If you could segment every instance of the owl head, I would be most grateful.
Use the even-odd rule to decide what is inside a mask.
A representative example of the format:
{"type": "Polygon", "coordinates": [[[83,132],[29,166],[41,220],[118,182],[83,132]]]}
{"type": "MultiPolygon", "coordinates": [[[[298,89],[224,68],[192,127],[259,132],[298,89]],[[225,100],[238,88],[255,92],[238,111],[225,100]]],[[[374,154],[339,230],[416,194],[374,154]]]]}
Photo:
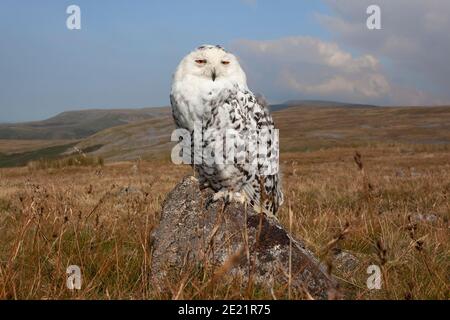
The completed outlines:
{"type": "Polygon", "coordinates": [[[202,45],[184,57],[177,68],[173,79],[177,81],[188,80],[198,80],[207,82],[218,83],[227,82],[240,85],[246,87],[246,76],[240,65],[236,56],[228,52],[218,45],[202,45]]]}

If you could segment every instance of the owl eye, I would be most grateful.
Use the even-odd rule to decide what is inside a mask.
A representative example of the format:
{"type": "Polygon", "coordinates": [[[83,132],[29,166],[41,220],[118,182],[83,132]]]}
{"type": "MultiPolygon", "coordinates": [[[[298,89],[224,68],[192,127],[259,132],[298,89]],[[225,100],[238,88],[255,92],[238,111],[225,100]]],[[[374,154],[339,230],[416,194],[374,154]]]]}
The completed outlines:
{"type": "Polygon", "coordinates": [[[224,65],[226,65],[230,64],[230,61],[222,61],[220,62],[224,65]]]}
{"type": "Polygon", "coordinates": [[[205,59],[198,59],[194,61],[197,63],[200,64],[206,64],[207,60],[205,59]]]}

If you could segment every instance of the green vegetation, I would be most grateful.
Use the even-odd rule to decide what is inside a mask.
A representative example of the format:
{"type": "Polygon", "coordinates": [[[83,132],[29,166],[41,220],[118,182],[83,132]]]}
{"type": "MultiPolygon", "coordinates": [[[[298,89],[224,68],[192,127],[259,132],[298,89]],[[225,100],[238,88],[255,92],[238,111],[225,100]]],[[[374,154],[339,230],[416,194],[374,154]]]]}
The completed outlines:
{"type": "Polygon", "coordinates": [[[54,169],[59,169],[67,167],[86,166],[104,166],[104,161],[102,157],[87,156],[83,154],[78,155],[65,157],[54,159],[41,159],[29,162],[27,166],[31,170],[54,169]]]}
{"type": "Polygon", "coordinates": [[[4,154],[0,153],[0,167],[16,167],[25,166],[31,161],[41,159],[54,159],[58,157],[69,148],[75,146],[74,142],[73,144],[69,144],[45,148],[26,152],[20,153],[8,154],[4,154]]]}
{"type": "Polygon", "coordinates": [[[169,112],[169,109],[159,108],[145,108],[141,109],[105,109],[99,110],[95,109],[91,110],[70,111],[61,113],[51,118],[41,121],[10,124],[0,124],[0,139],[17,140],[59,140],[80,139],[85,138],[105,129],[145,119],[150,119],[169,112]]]}

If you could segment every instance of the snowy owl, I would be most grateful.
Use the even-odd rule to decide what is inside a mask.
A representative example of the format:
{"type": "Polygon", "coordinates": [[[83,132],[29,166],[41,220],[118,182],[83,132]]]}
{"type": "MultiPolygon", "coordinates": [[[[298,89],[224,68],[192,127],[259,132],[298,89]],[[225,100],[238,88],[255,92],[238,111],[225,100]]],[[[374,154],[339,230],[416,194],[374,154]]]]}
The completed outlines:
{"type": "Polygon", "coordinates": [[[283,197],[278,169],[274,172],[269,159],[275,159],[277,169],[279,148],[276,132],[272,118],[267,108],[247,87],[246,76],[236,57],[219,46],[202,45],[182,59],[174,74],[170,97],[173,116],[177,128],[188,130],[191,136],[200,135],[202,150],[213,150],[210,154],[216,161],[207,160],[204,152],[198,152],[198,145],[194,146],[192,156],[198,160],[199,153],[201,160],[194,165],[203,188],[209,187],[215,191],[214,199],[236,200],[249,203],[258,212],[263,212],[269,216],[274,216],[283,201],[283,197]],[[229,131],[236,132],[239,137],[234,136],[231,144],[225,141],[229,131]],[[232,161],[218,161],[217,157],[227,158],[232,153],[232,161]],[[220,156],[217,155],[218,151],[222,151],[220,156]]]}

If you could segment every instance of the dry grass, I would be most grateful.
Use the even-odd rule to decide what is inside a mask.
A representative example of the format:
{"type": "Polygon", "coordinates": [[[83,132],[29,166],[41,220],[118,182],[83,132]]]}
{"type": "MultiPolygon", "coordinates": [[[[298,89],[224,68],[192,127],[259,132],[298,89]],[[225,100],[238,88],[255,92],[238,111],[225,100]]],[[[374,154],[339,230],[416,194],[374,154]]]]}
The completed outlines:
{"type": "MultiPolygon", "coordinates": [[[[64,167],[57,169],[30,170],[26,168],[0,169],[0,299],[46,299],[69,298],[101,299],[226,298],[300,298],[293,293],[277,291],[265,296],[257,288],[242,292],[237,282],[216,280],[222,269],[210,272],[195,270],[174,277],[168,284],[170,291],[162,293],[155,289],[150,278],[151,248],[148,235],[158,222],[161,205],[166,195],[185,174],[191,172],[190,168],[155,160],[151,162],[128,162],[109,164],[102,167],[64,167]],[[72,292],[66,289],[66,268],[70,265],[80,265],[83,275],[82,290],[72,292]]],[[[279,213],[280,221],[311,248],[327,265],[340,281],[342,293],[350,299],[449,299],[449,230],[448,220],[450,213],[450,150],[446,147],[395,145],[376,145],[357,149],[361,157],[354,158],[356,149],[350,148],[333,148],[311,152],[283,153],[282,158],[283,181],[287,201],[279,213]],[[332,258],[333,251],[337,248],[349,251],[359,259],[358,269],[350,272],[337,268],[332,258]],[[366,286],[367,268],[371,264],[379,264],[383,273],[383,289],[369,291],[366,286]],[[433,218],[426,222],[420,215],[433,218]]]]}
{"type": "Polygon", "coordinates": [[[37,160],[28,162],[27,166],[30,171],[36,170],[53,169],[61,169],[69,167],[96,166],[100,166],[100,167],[104,165],[104,159],[101,157],[92,156],[88,156],[84,154],[77,154],[77,155],[55,158],[57,159],[48,159],[44,158],[37,160]]]}

